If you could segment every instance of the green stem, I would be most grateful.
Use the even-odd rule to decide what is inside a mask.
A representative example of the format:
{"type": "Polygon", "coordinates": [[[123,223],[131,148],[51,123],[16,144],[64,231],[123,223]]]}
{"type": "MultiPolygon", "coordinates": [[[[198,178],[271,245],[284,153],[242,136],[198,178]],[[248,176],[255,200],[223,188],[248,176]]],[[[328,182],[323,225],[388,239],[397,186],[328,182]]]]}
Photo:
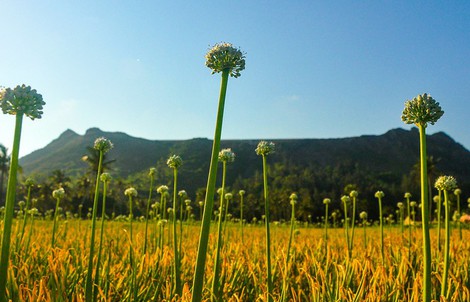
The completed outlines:
{"type": "Polygon", "coordinates": [[[177,183],[178,169],[174,168],[174,177],[173,200],[174,201],[173,208],[173,237],[174,259],[174,285],[175,287],[173,292],[181,297],[182,293],[181,281],[180,270],[180,260],[178,248],[177,223],[176,214],[177,208],[177,183]]]}
{"type": "Polygon", "coordinates": [[[363,221],[363,227],[364,243],[364,248],[366,251],[367,245],[367,240],[366,229],[367,221],[365,218],[363,221]]]}
{"type": "Polygon", "coordinates": [[[444,189],[445,215],[445,235],[444,258],[444,265],[442,281],[441,290],[441,296],[444,297],[446,296],[447,288],[447,283],[448,275],[450,260],[450,235],[451,237],[450,228],[450,208],[448,196],[448,191],[444,189]]]}
{"type": "Polygon", "coordinates": [[[215,186],[217,174],[218,154],[220,147],[220,141],[222,128],[224,108],[229,71],[228,69],[222,72],[222,78],[220,92],[216,126],[214,137],[210,166],[205,198],[203,218],[201,228],[198,250],[194,276],[193,281],[192,298],[192,302],[200,302],[202,299],[202,291],[204,283],[204,273],[210,229],[211,217],[213,209],[215,186]]]}
{"type": "MultiPolygon", "coordinates": [[[[20,238],[20,242],[22,242],[24,236],[26,224],[27,224],[27,212],[30,207],[30,206],[31,186],[28,186],[26,204],[24,210],[23,224],[20,238]]],[[[17,247],[17,251],[18,249],[20,247],[17,247]]]]}
{"type": "Polygon", "coordinates": [[[268,193],[267,171],[266,162],[266,156],[262,154],[263,164],[263,178],[264,188],[265,210],[265,215],[266,237],[266,252],[267,286],[267,301],[269,302],[273,301],[273,283],[271,269],[271,253],[270,230],[270,211],[268,193]]]}
{"type": "Polygon", "coordinates": [[[422,221],[423,243],[423,301],[431,301],[432,284],[431,283],[431,252],[429,228],[429,215],[428,211],[429,207],[428,202],[429,202],[428,195],[429,194],[428,189],[427,167],[426,148],[426,142],[425,125],[419,124],[420,142],[420,153],[421,175],[421,199],[422,221]]]}
{"type": "Polygon", "coordinates": [[[144,245],[143,254],[146,254],[147,247],[148,227],[148,223],[150,208],[150,201],[151,201],[154,177],[153,175],[150,175],[150,181],[149,196],[147,202],[147,207],[146,220],[144,238],[144,245]]]}
{"type": "Polygon", "coordinates": [[[56,204],[53,221],[53,225],[52,238],[51,247],[54,248],[55,246],[55,237],[57,226],[57,221],[58,217],[59,207],[60,198],[57,198],[56,204]]]}
{"type": "MultiPolygon", "coordinates": [[[[289,273],[290,252],[291,248],[293,234],[295,222],[295,202],[292,202],[291,222],[290,229],[289,241],[288,242],[286,258],[285,267],[285,273],[282,288],[281,297],[280,301],[282,302],[287,301],[287,285],[289,273]]],[[[326,208],[328,208],[328,205],[326,205],[326,208]]]]}
{"type": "Polygon", "coordinates": [[[438,214],[437,212],[438,225],[437,230],[438,228],[437,240],[438,250],[440,253],[441,249],[441,218],[442,200],[442,192],[443,191],[439,190],[438,197],[438,214]]]}
{"type": "Polygon", "coordinates": [[[351,224],[352,226],[351,238],[350,243],[349,249],[351,252],[352,255],[353,243],[354,239],[355,225],[355,221],[356,203],[356,197],[353,197],[352,199],[353,203],[352,220],[351,224]]]}
{"type": "Polygon", "coordinates": [[[217,235],[216,252],[215,257],[214,268],[214,272],[212,282],[212,290],[211,301],[220,301],[221,297],[220,296],[221,289],[219,279],[221,263],[220,257],[220,251],[223,244],[222,234],[223,232],[223,226],[222,219],[224,215],[224,209],[227,205],[224,208],[224,199],[225,183],[226,167],[226,163],[224,160],[223,165],[222,180],[222,184],[220,198],[219,217],[217,235]]]}
{"type": "Polygon", "coordinates": [[[101,222],[100,233],[100,238],[98,252],[97,257],[97,261],[95,270],[95,274],[93,299],[96,301],[97,296],[98,292],[99,281],[100,277],[99,274],[101,263],[101,258],[103,241],[104,233],[105,214],[106,202],[106,198],[108,183],[109,182],[105,181],[103,183],[103,189],[102,210],[101,222]]]}
{"type": "Polygon", "coordinates": [[[91,302],[93,298],[93,280],[92,276],[93,268],[94,248],[95,242],[95,237],[96,219],[98,203],[100,177],[102,166],[103,153],[101,150],[100,152],[97,175],[96,178],[95,190],[93,207],[92,214],[92,222],[91,233],[89,254],[87,275],[85,285],[85,302],[91,302]]]}
{"type": "Polygon", "coordinates": [[[328,203],[326,203],[325,206],[325,224],[324,229],[325,227],[325,246],[327,245],[328,237],[328,203]]]}
{"type": "Polygon", "coordinates": [[[18,161],[23,115],[21,114],[16,115],[16,120],[13,145],[7,189],[4,218],[1,255],[0,260],[0,302],[7,302],[6,292],[7,276],[9,262],[11,238],[11,232],[13,219],[14,207],[16,196],[17,173],[18,167],[18,161]]]}
{"type": "Polygon", "coordinates": [[[410,205],[410,199],[411,198],[407,197],[407,211],[409,224],[408,225],[408,259],[410,262],[411,258],[411,248],[412,234],[412,230],[410,205]]]}
{"type": "Polygon", "coordinates": [[[461,217],[460,204],[460,194],[457,194],[457,207],[458,217],[459,219],[457,221],[459,232],[459,238],[461,242],[462,240],[462,230],[460,218],[461,217]]]}
{"type": "Polygon", "coordinates": [[[241,240],[242,244],[244,243],[244,239],[243,226],[244,228],[243,221],[243,195],[244,194],[240,195],[240,220],[241,236],[241,240]]]}
{"type": "Polygon", "coordinates": [[[349,224],[347,220],[348,220],[347,209],[347,202],[343,202],[344,206],[344,210],[345,218],[344,220],[345,232],[347,246],[348,254],[349,259],[351,257],[351,253],[349,241],[349,224]]]}
{"type": "Polygon", "coordinates": [[[383,220],[382,205],[382,201],[380,197],[378,198],[379,204],[379,220],[380,224],[381,240],[381,255],[382,265],[384,265],[384,235],[383,220]]]}

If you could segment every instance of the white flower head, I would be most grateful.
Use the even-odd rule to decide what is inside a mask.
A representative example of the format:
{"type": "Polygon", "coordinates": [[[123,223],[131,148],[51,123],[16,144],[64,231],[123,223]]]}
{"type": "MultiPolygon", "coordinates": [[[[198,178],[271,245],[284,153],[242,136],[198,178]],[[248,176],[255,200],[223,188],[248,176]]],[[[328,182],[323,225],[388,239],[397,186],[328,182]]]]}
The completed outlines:
{"type": "Polygon", "coordinates": [[[239,49],[235,48],[231,43],[222,42],[214,45],[208,52],[205,56],[206,60],[206,66],[212,70],[212,74],[221,72],[228,69],[230,76],[231,76],[236,78],[240,76],[240,72],[245,69],[245,56],[243,52],[239,49]]]}
{"type": "Polygon", "coordinates": [[[162,185],[157,188],[157,192],[160,194],[165,194],[163,193],[168,192],[169,189],[168,186],[164,185],[162,185]]]}
{"type": "Polygon", "coordinates": [[[259,155],[265,156],[267,155],[274,152],[275,145],[273,142],[261,141],[260,141],[255,150],[258,156],[259,155]]]}
{"type": "Polygon", "coordinates": [[[383,191],[377,191],[374,196],[379,199],[383,198],[385,195],[383,191]]]}
{"type": "Polygon", "coordinates": [[[232,152],[231,148],[227,148],[221,150],[218,155],[218,160],[222,162],[234,162],[235,158],[235,154],[236,153],[232,152]]]}
{"type": "Polygon", "coordinates": [[[132,197],[136,197],[138,193],[136,189],[134,187],[130,187],[126,189],[124,193],[127,196],[132,197]]]}
{"type": "Polygon", "coordinates": [[[432,98],[429,94],[423,93],[425,94],[419,95],[411,100],[407,100],[405,103],[405,107],[403,111],[401,119],[407,124],[411,124],[420,125],[426,127],[428,123],[434,124],[444,113],[441,108],[438,102],[432,98]]]}
{"type": "Polygon", "coordinates": [[[172,155],[168,158],[167,163],[167,164],[170,168],[174,169],[178,169],[183,163],[183,162],[180,156],[176,155],[172,155]]]}
{"type": "Polygon", "coordinates": [[[0,106],[4,114],[18,115],[17,114],[29,116],[32,120],[41,118],[43,113],[42,109],[45,104],[43,100],[42,95],[38,93],[35,89],[31,89],[31,87],[23,84],[17,86],[13,89],[9,88],[5,88],[0,90],[0,106]]]}
{"type": "Polygon", "coordinates": [[[60,199],[62,199],[65,195],[65,190],[63,188],[59,188],[59,189],[54,190],[52,193],[53,198],[60,199]]]}
{"type": "Polygon", "coordinates": [[[441,176],[436,180],[435,184],[435,188],[442,191],[451,191],[456,189],[457,187],[457,183],[456,179],[452,176],[441,176]]]}
{"type": "Polygon", "coordinates": [[[100,177],[100,180],[103,182],[108,182],[112,179],[110,174],[105,172],[106,173],[102,173],[100,177]]]}
{"type": "Polygon", "coordinates": [[[103,137],[100,137],[96,139],[94,143],[94,149],[98,150],[104,153],[106,153],[113,148],[113,145],[111,141],[103,137]]]}

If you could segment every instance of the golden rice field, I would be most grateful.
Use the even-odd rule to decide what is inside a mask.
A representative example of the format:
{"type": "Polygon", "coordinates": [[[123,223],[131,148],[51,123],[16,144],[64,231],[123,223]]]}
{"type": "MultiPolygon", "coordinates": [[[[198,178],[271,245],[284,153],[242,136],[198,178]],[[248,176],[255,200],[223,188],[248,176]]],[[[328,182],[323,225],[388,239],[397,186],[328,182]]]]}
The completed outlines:
{"type": "MultiPolygon", "coordinates": [[[[422,250],[421,229],[413,229],[411,250],[408,249],[407,229],[402,237],[400,226],[385,227],[385,261],[382,266],[380,243],[380,231],[378,227],[367,227],[367,241],[365,246],[363,228],[356,228],[352,256],[348,260],[344,229],[328,229],[328,240],[324,241],[324,229],[303,226],[296,229],[292,247],[290,266],[286,271],[285,264],[290,225],[271,224],[272,260],[274,284],[274,300],[279,300],[283,278],[288,277],[288,301],[420,301],[422,281],[422,250]]],[[[145,222],[134,222],[132,246],[135,263],[135,282],[131,281],[133,270],[129,256],[131,245],[128,228],[128,222],[106,221],[98,297],[98,301],[133,301],[135,289],[138,301],[189,301],[199,236],[199,223],[183,224],[181,272],[184,284],[183,297],[172,297],[172,267],[171,228],[168,223],[164,228],[163,250],[159,248],[159,226],[153,221],[149,226],[149,244],[146,255],[143,252],[145,222]]],[[[34,221],[34,229],[29,243],[26,235],[21,243],[16,240],[22,221],[16,220],[13,228],[11,266],[7,286],[8,296],[13,301],[83,301],[91,222],[87,220],[60,221],[55,249],[51,247],[52,221],[34,221]]],[[[262,225],[245,225],[242,239],[239,225],[234,223],[227,226],[222,255],[222,267],[223,301],[266,301],[265,231],[262,225]]],[[[451,259],[449,278],[448,299],[443,301],[470,301],[470,230],[464,229],[461,241],[455,229],[452,236],[450,253],[451,259]]],[[[443,264],[443,251],[438,252],[436,238],[437,231],[434,227],[431,231],[433,260],[432,297],[439,297],[443,264]]],[[[205,277],[204,300],[210,300],[210,286],[214,260],[212,252],[215,248],[215,224],[211,234],[205,277]]]]}

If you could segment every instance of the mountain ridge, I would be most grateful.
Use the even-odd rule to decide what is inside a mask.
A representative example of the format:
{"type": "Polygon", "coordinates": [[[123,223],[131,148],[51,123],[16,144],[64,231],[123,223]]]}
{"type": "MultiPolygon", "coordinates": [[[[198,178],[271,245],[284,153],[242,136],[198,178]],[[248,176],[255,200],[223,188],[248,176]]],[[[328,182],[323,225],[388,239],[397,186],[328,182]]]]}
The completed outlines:
{"type": "MultiPolygon", "coordinates": [[[[179,154],[184,160],[183,171],[192,177],[204,180],[195,182],[204,187],[209,164],[212,141],[206,138],[196,138],[185,140],[151,140],[131,136],[123,132],[108,132],[95,127],[88,129],[83,136],[69,129],[46,146],[25,156],[20,159],[25,175],[46,175],[55,170],[64,170],[71,176],[81,175],[86,172],[87,164],[81,159],[87,152],[86,146],[93,146],[94,140],[99,137],[107,137],[115,146],[108,154],[108,159],[115,159],[113,174],[123,178],[145,171],[154,166],[165,167],[166,159],[172,154],[179,154]]],[[[348,162],[363,167],[372,173],[390,173],[398,175],[405,175],[419,159],[419,150],[418,129],[407,130],[397,127],[379,135],[363,135],[356,137],[321,139],[308,138],[300,139],[274,139],[277,151],[269,159],[274,163],[279,162],[301,166],[323,168],[335,166],[340,162],[348,162]]],[[[465,181],[470,180],[470,174],[464,167],[470,166],[470,152],[444,132],[438,132],[428,136],[428,155],[444,160],[440,165],[441,171],[452,174],[465,181]]],[[[259,158],[254,151],[259,141],[254,139],[240,140],[229,140],[221,141],[221,148],[231,148],[237,155],[236,162],[228,167],[237,175],[231,177],[252,177],[259,158]]]]}

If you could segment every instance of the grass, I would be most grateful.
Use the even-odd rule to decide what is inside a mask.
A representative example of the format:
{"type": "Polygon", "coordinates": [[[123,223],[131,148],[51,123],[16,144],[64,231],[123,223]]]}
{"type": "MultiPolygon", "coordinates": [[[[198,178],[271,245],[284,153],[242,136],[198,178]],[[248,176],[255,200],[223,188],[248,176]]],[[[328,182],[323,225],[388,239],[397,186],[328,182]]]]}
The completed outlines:
{"type": "MultiPolygon", "coordinates": [[[[395,225],[385,236],[385,266],[381,265],[381,249],[379,240],[369,240],[365,246],[362,238],[358,237],[354,242],[353,255],[348,259],[344,244],[344,230],[340,228],[330,228],[326,254],[323,228],[300,228],[292,240],[287,297],[291,301],[420,301],[422,286],[422,244],[418,230],[412,230],[415,240],[411,243],[412,257],[408,259],[408,247],[403,245],[400,227],[395,225]]],[[[57,248],[50,249],[50,235],[52,231],[52,221],[36,220],[34,232],[28,252],[21,249],[11,260],[13,269],[7,285],[8,297],[14,301],[83,301],[87,259],[87,240],[92,230],[83,227],[88,221],[69,220],[66,238],[62,237],[65,227],[62,220],[58,227],[57,248]]],[[[265,231],[262,225],[247,225],[245,229],[246,243],[242,243],[238,223],[231,223],[226,226],[231,239],[224,244],[220,280],[224,285],[222,301],[263,301],[266,296],[265,231]]],[[[162,251],[154,241],[148,242],[147,255],[142,253],[145,242],[145,222],[135,221],[133,225],[136,267],[135,283],[138,301],[169,301],[173,300],[172,267],[174,259],[172,246],[165,244],[162,251]]],[[[103,246],[103,266],[98,286],[98,301],[127,301],[134,293],[130,286],[132,279],[129,260],[128,222],[110,221],[106,225],[103,246]]],[[[463,241],[456,240],[459,231],[455,228],[450,246],[452,261],[449,270],[449,301],[468,301],[470,296],[468,268],[470,264],[470,230],[463,230],[463,241]]],[[[287,223],[279,225],[273,224],[271,230],[273,289],[274,301],[280,300],[290,231],[290,227],[287,223]]],[[[190,292],[198,243],[199,224],[188,222],[185,226],[181,259],[182,301],[190,301],[190,292]]],[[[433,256],[432,298],[438,297],[441,289],[442,259],[433,256]]],[[[214,253],[209,251],[203,294],[203,300],[210,299],[210,286],[213,274],[214,253]]],[[[368,238],[379,238],[381,230],[377,227],[369,227],[368,238]]],[[[211,227],[210,246],[215,246],[215,223],[211,227]]],[[[436,237],[432,236],[433,250],[436,251],[436,237]]],[[[172,228],[168,223],[165,228],[172,228]]]]}

